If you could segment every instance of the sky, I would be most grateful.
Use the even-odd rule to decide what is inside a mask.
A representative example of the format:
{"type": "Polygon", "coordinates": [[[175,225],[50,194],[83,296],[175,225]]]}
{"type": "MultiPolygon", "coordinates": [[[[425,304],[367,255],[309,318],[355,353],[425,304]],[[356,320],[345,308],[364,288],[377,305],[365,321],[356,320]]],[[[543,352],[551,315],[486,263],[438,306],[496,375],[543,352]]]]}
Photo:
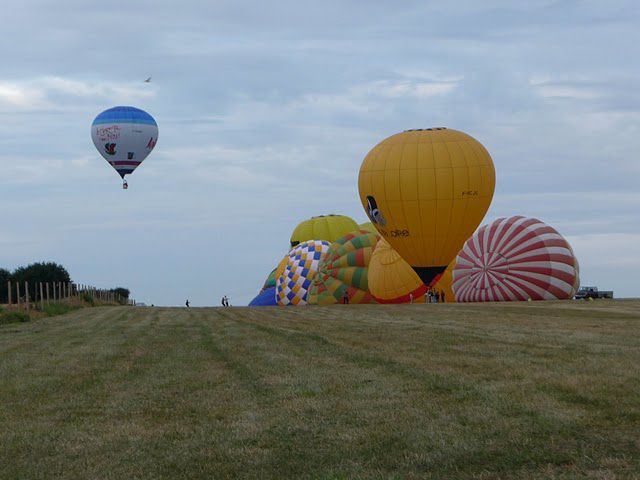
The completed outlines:
{"type": "Polygon", "coordinates": [[[618,297],[640,297],[640,62],[640,3],[633,1],[373,1],[148,1],[24,0],[2,4],[3,34],[0,43],[0,201],[3,206],[0,227],[0,266],[10,269],[36,261],[55,261],[67,267],[74,281],[104,288],[127,286],[136,300],[157,305],[216,305],[225,293],[236,306],[248,303],[287,250],[290,234],[299,222],[312,216],[335,213],[366,221],[357,192],[357,172],[366,153],[381,140],[402,130],[443,126],[464,131],[482,142],[493,157],[497,176],[494,200],[482,224],[516,214],[535,217],[553,226],[570,241],[580,263],[582,284],[613,290],[618,297]],[[129,179],[129,190],[122,191],[120,178],[93,147],[89,126],[98,113],[115,105],[133,105],[148,111],[159,124],[159,140],[154,151],[129,179]]]}

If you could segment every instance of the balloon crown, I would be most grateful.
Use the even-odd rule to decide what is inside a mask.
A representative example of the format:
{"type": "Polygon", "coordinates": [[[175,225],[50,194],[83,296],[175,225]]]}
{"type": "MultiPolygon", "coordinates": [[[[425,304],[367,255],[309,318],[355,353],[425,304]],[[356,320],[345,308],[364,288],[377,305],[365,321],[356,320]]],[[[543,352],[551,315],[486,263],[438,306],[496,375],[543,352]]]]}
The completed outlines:
{"type": "Polygon", "coordinates": [[[410,129],[403,131],[405,132],[424,131],[431,131],[444,130],[447,128],[445,127],[437,127],[433,128],[415,129],[410,129]]]}

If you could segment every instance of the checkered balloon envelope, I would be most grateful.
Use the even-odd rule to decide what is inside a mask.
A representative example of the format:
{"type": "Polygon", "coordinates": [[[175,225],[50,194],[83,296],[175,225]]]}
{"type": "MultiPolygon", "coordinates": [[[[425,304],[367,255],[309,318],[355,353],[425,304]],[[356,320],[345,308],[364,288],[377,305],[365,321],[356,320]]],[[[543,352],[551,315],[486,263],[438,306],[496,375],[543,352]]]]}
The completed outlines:
{"type": "Polygon", "coordinates": [[[278,278],[276,284],[276,297],[279,305],[305,305],[307,302],[307,295],[312,283],[314,277],[317,273],[320,261],[329,248],[330,243],[322,240],[308,240],[296,246],[290,250],[287,259],[287,264],[282,274],[278,278]]]}

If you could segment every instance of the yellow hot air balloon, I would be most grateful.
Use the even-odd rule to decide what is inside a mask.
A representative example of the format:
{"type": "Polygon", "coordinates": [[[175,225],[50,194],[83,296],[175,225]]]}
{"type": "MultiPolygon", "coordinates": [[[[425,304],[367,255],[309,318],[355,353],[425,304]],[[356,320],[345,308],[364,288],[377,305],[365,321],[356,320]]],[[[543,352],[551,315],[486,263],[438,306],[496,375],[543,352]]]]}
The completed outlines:
{"type": "Polygon", "coordinates": [[[427,288],[408,263],[384,240],[380,240],[376,245],[369,263],[368,280],[368,288],[375,300],[381,303],[410,303],[413,298],[413,303],[424,303],[424,298],[427,288]]]}
{"type": "Polygon", "coordinates": [[[321,216],[313,217],[298,224],[291,235],[290,241],[291,247],[293,247],[308,240],[323,240],[332,243],[348,233],[358,229],[358,225],[354,220],[347,216],[339,215],[327,215],[321,216]]]}
{"type": "Polygon", "coordinates": [[[379,143],[365,157],[359,173],[359,193],[363,207],[379,232],[410,265],[428,286],[442,273],[480,223],[490,205],[495,186],[495,170],[489,153],[478,141],[463,132],[444,128],[409,130],[392,136],[379,143]]]}
{"type": "Polygon", "coordinates": [[[378,232],[372,222],[366,222],[358,225],[358,229],[378,234],[378,232]]]}

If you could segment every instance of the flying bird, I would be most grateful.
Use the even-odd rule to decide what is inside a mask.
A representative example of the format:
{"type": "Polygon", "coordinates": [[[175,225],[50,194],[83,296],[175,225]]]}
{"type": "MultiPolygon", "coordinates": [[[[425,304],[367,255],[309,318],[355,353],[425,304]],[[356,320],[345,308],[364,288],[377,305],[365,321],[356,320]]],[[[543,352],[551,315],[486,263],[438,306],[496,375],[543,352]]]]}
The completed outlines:
{"type": "Polygon", "coordinates": [[[150,82],[152,78],[151,76],[149,77],[143,81],[145,82],[143,83],[150,83],[150,82]]]}

